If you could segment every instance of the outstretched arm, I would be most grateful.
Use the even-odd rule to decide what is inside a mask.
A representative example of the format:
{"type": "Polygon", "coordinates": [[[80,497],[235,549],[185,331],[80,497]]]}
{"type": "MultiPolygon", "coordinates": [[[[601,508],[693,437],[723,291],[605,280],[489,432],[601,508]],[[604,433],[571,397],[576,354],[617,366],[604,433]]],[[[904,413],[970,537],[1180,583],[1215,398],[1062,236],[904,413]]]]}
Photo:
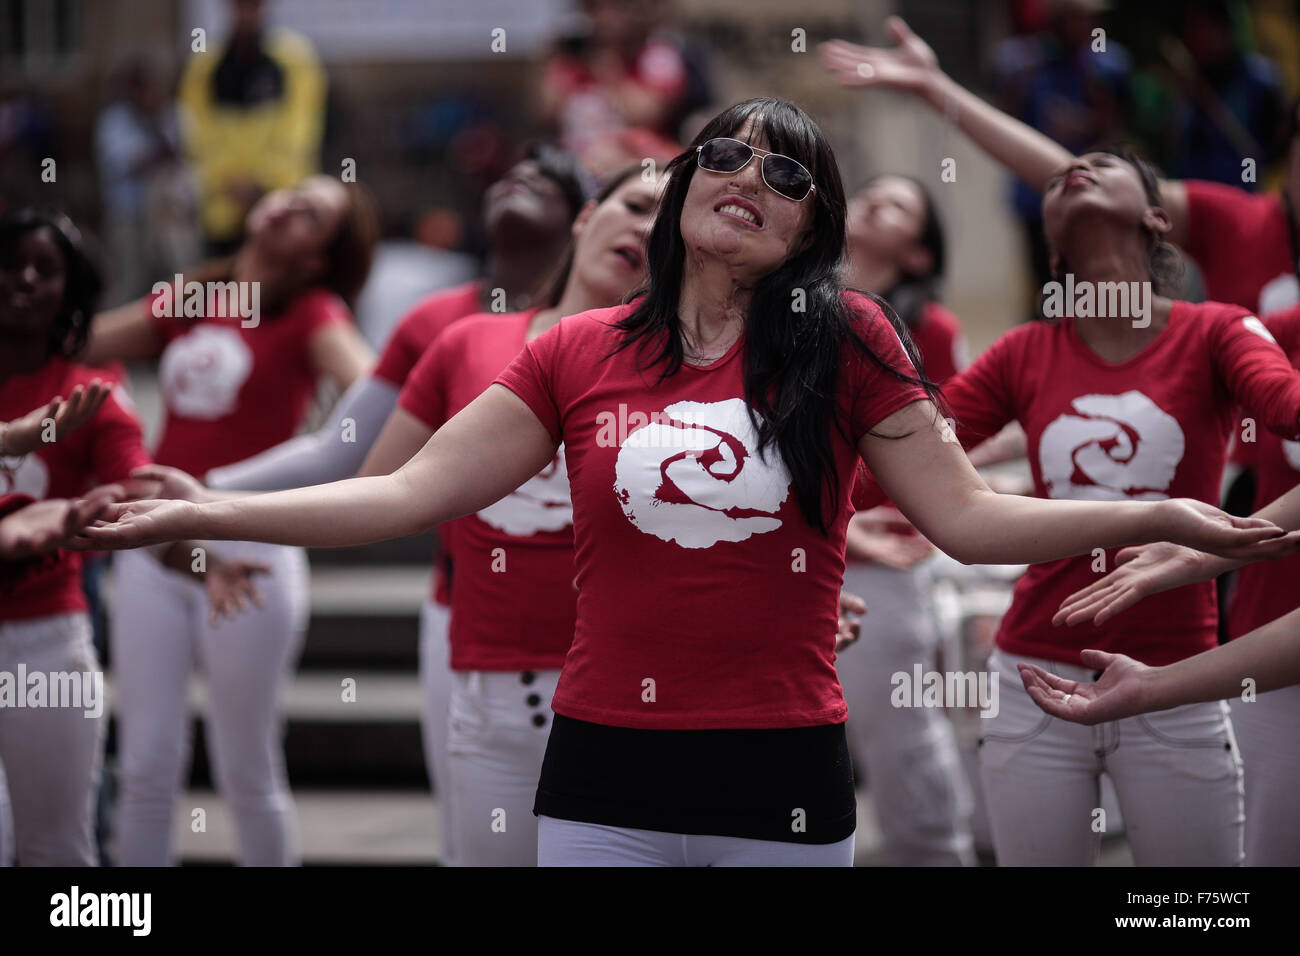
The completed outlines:
{"type": "Polygon", "coordinates": [[[1048,714],[1075,722],[1090,725],[1188,704],[1238,697],[1250,681],[1257,694],[1300,683],[1300,610],[1296,610],[1226,644],[1163,667],[1148,667],[1126,656],[1091,650],[1081,652],[1083,666],[1105,669],[1096,683],[1068,681],[1033,665],[1020,664],[1021,679],[1032,699],[1048,714]]]}
{"type": "Polygon", "coordinates": [[[474,512],[502,498],[539,471],[553,458],[558,444],[524,402],[503,386],[493,385],[439,430],[412,460],[391,475],[351,479],[323,485],[202,504],[180,501],[134,503],[110,508],[114,523],[88,528],[84,536],[87,547],[129,548],[179,538],[246,540],[314,547],[337,547],[364,544],[418,533],[445,521],[474,512]]]}
{"type": "MultiPolygon", "coordinates": [[[[891,17],[885,23],[897,46],[889,48],[872,48],[837,40],[821,44],[818,50],[824,66],[845,86],[886,88],[913,94],[939,113],[952,116],[960,130],[995,160],[1038,191],[1044,191],[1052,174],[1067,165],[1075,156],[1052,139],[979,98],[944,74],[932,49],[899,18],[891,17]]],[[[1182,245],[1187,237],[1187,192],[1180,181],[1161,182],[1161,204],[1172,219],[1171,241],[1182,245]]]]}
{"type": "Polygon", "coordinates": [[[1209,505],[1186,498],[1157,501],[1064,501],[998,494],[989,489],[955,441],[944,439],[946,425],[931,402],[917,401],[904,407],[875,426],[881,437],[868,434],[859,441],[859,453],[883,490],[920,532],[943,551],[964,564],[1009,564],[1036,563],[1085,554],[1094,549],[1168,540],[1231,557],[1254,557],[1282,532],[1270,522],[1251,518],[1234,518],[1209,505]]]}

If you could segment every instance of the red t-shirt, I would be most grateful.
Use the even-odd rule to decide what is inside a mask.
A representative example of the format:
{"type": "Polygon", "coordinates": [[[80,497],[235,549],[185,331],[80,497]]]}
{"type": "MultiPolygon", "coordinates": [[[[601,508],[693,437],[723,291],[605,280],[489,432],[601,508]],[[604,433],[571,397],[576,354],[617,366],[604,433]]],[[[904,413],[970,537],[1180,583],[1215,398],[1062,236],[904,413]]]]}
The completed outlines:
{"type": "Polygon", "coordinates": [[[462,317],[481,311],[482,280],[475,280],[465,284],[432,293],[415,304],[398,323],[390,335],[379,360],[371,374],[401,388],[425,351],[444,329],[462,317]]]}
{"type": "MultiPolygon", "coordinates": [[[[1216,503],[1237,403],[1254,411],[1260,425],[1295,437],[1300,427],[1300,377],[1257,319],[1232,305],[1175,303],[1165,329],[1136,356],[1118,365],[1103,361],[1076,336],[1072,320],[1028,323],[1004,335],[944,389],[964,445],[976,444],[1015,419],[1024,427],[1036,497],[1097,500],[1189,498],[1216,503]]],[[[1077,664],[1079,650],[1091,647],[1126,654],[1150,665],[1164,665],[1217,645],[1215,590],[1209,582],[1155,595],[1101,626],[1053,627],[1049,621],[1065,597],[1098,579],[1092,555],[1032,565],[1019,580],[998,634],[998,646],[1014,654],[1077,664]]],[[[1115,568],[1113,549],[1106,554],[1105,571],[1115,568]]]]}
{"type": "Polygon", "coordinates": [[[1224,184],[1191,180],[1185,182],[1188,201],[1188,236],[1186,251],[1199,264],[1205,283],[1208,300],[1237,304],[1262,316],[1291,306],[1300,298],[1284,207],[1278,193],[1255,194],[1224,184]]]}
{"type": "Polygon", "coordinates": [[[147,297],[145,306],[166,343],[158,370],[167,415],[155,457],[158,462],[202,477],[208,470],[248,458],[294,436],[308,412],[318,379],[310,361],[309,343],[317,332],[330,324],[351,322],[351,315],[342,300],[328,290],[312,289],[298,296],[281,315],[263,316],[256,326],[244,328],[239,317],[183,318],[153,315],[156,296],[147,297]]]}
{"type": "MultiPolygon", "coordinates": [[[[1247,564],[1238,570],[1229,608],[1229,635],[1235,639],[1295,609],[1300,603],[1300,591],[1296,588],[1300,578],[1300,554],[1283,559],[1247,564]]],[[[1257,429],[1254,443],[1237,442],[1239,448],[1250,449],[1248,459],[1256,474],[1255,510],[1263,507],[1289,491],[1300,481],[1300,442],[1287,440],[1263,429],[1257,429]]],[[[1295,367],[1300,368],[1300,306],[1271,316],[1265,324],[1295,367]]]]}
{"type": "Polygon", "coordinates": [[[930,380],[940,385],[969,365],[962,326],[956,315],[939,303],[927,302],[922,308],[919,322],[908,331],[920,354],[926,374],[930,380]]]}
{"type": "MultiPolygon", "coordinates": [[[[743,335],[724,357],[704,368],[687,365],[662,382],[634,345],[610,356],[622,337],[612,324],[634,310],[631,304],[569,316],[529,344],[497,381],[522,398],[566,453],[574,511],[575,558],[579,585],[577,625],[552,704],[556,714],[627,728],[700,729],[797,727],[842,722],[848,714],[833,664],[838,601],[843,574],[847,500],[859,453],[829,422],[840,506],[827,536],[805,522],[779,451],[772,446],[761,456],[743,395],[743,335]]],[[[846,346],[842,351],[838,393],[847,432],[857,438],[901,407],[927,397],[846,346]]],[[[884,360],[912,372],[893,328],[867,298],[850,294],[855,326],[884,360]]]]}
{"type": "MultiPolygon", "coordinates": [[[[401,389],[410,373],[426,350],[449,325],[466,316],[481,311],[482,280],[474,280],[461,285],[432,293],[417,302],[399,322],[389,337],[379,361],[371,374],[401,389]]],[[[451,569],[449,565],[450,531],[445,525],[438,533],[442,551],[435,560],[432,586],[434,602],[444,606],[450,605],[450,585],[451,569]]]]}
{"type": "MultiPolygon", "coordinates": [[[[77,497],[95,485],[126,479],[132,469],[151,463],[133,407],[119,385],[95,415],[81,427],[46,444],[24,458],[3,460],[13,471],[0,468],[0,494],[25,494],[36,500],[77,497]]],[[[82,562],[78,553],[61,551],[32,573],[25,575],[15,588],[0,596],[0,620],[30,619],[86,610],[79,573],[82,562]]],[[[13,376],[0,387],[0,421],[12,420],[57,395],[69,396],[74,386],[105,378],[103,370],[88,368],[55,356],[34,372],[13,376]]]]}
{"type": "MultiPolygon", "coordinates": [[[[507,497],[474,514],[449,523],[452,533],[446,538],[455,573],[449,634],[451,667],[456,670],[520,670],[559,669],[573,637],[575,610],[572,510],[562,445],[551,464],[507,497]]],[[[518,313],[474,315],[457,323],[438,338],[409,375],[398,405],[435,430],[479,396],[510,364],[527,342],[528,326],[538,309],[518,313]]]]}

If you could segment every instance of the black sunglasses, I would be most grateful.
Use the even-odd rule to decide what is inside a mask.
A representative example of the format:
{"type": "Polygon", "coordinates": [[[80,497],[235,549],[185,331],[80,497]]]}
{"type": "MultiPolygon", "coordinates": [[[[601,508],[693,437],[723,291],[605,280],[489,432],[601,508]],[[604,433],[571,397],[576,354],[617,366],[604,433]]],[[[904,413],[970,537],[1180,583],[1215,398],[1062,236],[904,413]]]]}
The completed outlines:
{"type": "Polygon", "coordinates": [[[765,184],[774,191],[786,198],[795,201],[802,201],[815,190],[810,172],[799,162],[787,156],[755,148],[744,142],[730,138],[713,138],[697,148],[697,158],[699,166],[707,171],[724,174],[738,172],[758,153],[762,152],[761,173],[765,184]]]}

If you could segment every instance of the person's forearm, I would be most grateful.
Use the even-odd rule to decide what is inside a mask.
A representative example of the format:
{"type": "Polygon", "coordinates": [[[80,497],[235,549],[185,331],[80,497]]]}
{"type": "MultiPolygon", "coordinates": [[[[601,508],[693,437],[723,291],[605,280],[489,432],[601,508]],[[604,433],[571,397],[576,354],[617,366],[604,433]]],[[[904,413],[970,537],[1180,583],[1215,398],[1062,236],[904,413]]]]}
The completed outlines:
{"type": "Polygon", "coordinates": [[[1233,698],[1242,695],[1245,680],[1253,680],[1253,691],[1260,693],[1300,683],[1300,610],[1296,610],[1228,643],[1167,666],[1153,669],[1148,679],[1148,710],[1161,710],[1185,704],[1233,698]]]}
{"type": "Polygon", "coordinates": [[[342,547],[360,545],[413,535],[458,515],[442,513],[433,503],[439,499],[436,490],[411,488],[408,476],[400,472],[393,475],[350,479],[321,485],[193,505],[182,530],[185,536],[211,540],[240,540],[309,547],[342,547]]]}
{"type": "Polygon", "coordinates": [[[396,404],[398,390],[390,383],[372,376],[366,376],[354,383],[336,403],[328,421],[313,433],[298,436],[242,461],[212,470],[206,475],[205,484],[217,491],[266,491],[301,487],[341,480],[356,475],[396,404]]]}
{"type": "Polygon", "coordinates": [[[972,491],[964,502],[954,502],[950,516],[933,529],[918,525],[922,533],[946,553],[965,564],[1031,564],[1077,556],[1100,548],[1107,549],[1165,540],[1168,534],[1161,502],[1051,500],[997,493],[985,488],[972,491]]]}
{"type": "Polygon", "coordinates": [[[941,115],[950,115],[955,112],[958,127],[978,146],[998,162],[1035,189],[1043,191],[1050,176],[1073,159],[1073,154],[1042,133],[991,105],[943,74],[938,75],[919,92],[923,99],[941,115]]]}

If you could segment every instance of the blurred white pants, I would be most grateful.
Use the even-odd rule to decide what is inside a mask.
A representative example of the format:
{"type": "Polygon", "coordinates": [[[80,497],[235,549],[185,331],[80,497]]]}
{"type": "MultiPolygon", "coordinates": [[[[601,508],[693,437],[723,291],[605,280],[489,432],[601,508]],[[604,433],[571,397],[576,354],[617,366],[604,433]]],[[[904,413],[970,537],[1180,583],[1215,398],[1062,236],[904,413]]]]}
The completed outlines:
{"type": "MultiPolygon", "coordinates": [[[[196,668],[204,673],[208,703],[204,721],[217,789],[230,808],[238,832],[240,862],[245,865],[296,865],[299,861],[297,820],[284,766],[281,707],[282,690],[299,657],[308,620],[308,566],[303,549],[257,543],[217,542],[212,550],[229,558],[244,558],[270,565],[271,573],[256,578],[266,607],[250,607],[212,626],[205,588],[194,579],[166,569],[146,553],[122,551],[115,558],[110,631],[120,725],[117,859],[122,866],[159,866],[173,863],[172,829],[176,797],[185,784],[189,760],[188,681],[196,668]]],[[[192,809],[187,807],[185,824],[190,826],[192,809]]]]}
{"type": "Polygon", "coordinates": [[[538,858],[538,822],[532,811],[553,715],[550,707],[560,671],[453,671],[449,712],[448,753],[453,822],[456,829],[457,864],[468,866],[535,866],[538,858]]]}
{"type": "Polygon", "coordinates": [[[929,707],[893,707],[891,676],[899,671],[911,677],[915,663],[927,671],[934,669],[938,638],[927,592],[929,577],[925,564],[905,572],[874,563],[850,562],[846,566],[843,589],[864,599],[869,609],[862,622],[862,638],[838,656],[837,668],[849,710],[846,734],[855,763],[865,772],[868,789],[892,864],[899,865],[975,865],[971,826],[974,798],[964,772],[953,726],[943,712],[929,707]]]}
{"type": "Polygon", "coordinates": [[[1051,717],[1032,703],[1017,672],[1016,661],[1025,660],[1070,680],[1093,681],[1093,670],[1040,659],[1014,657],[996,649],[989,661],[989,670],[1000,675],[998,715],[981,720],[980,769],[999,865],[1078,866],[1095,864],[1106,823],[1100,800],[1099,779],[1103,769],[1113,781],[1136,865],[1148,866],[1237,866],[1242,862],[1244,808],[1242,766],[1226,702],[1199,703],[1093,726],[1084,726],[1051,717]]]}
{"type": "MultiPolygon", "coordinates": [[[[87,708],[66,706],[0,707],[0,760],[5,770],[3,781],[7,786],[11,829],[8,837],[0,838],[1,844],[11,843],[20,866],[97,866],[98,855],[94,837],[94,807],[108,707],[101,697],[97,716],[87,716],[87,708]]],[[[95,674],[100,668],[93,649],[89,617],[83,612],[41,618],[0,623],[0,669],[16,681],[21,663],[28,674],[95,674]]],[[[0,862],[8,858],[9,850],[0,845],[0,862]]],[[[16,692],[25,694],[27,687],[15,686],[16,692]]]]}
{"type": "Polygon", "coordinates": [[[447,753],[448,705],[451,693],[448,634],[450,608],[427,599],[420,611],[418,663],[421,692],[420,725],[427,768],[437,800],[442,832],[442,864],[456,866],[455,827],[451,814],[450,772],[447,753]]]}
{"type": "Polygon", "coordinates": [[[1245,861],[1248,866],[1300,866],[1300,684],[1258,695],[1253,703],[1235,699],[1231,703],[1232,724],[1241,748],[1245,775],[1245,861]]]}

